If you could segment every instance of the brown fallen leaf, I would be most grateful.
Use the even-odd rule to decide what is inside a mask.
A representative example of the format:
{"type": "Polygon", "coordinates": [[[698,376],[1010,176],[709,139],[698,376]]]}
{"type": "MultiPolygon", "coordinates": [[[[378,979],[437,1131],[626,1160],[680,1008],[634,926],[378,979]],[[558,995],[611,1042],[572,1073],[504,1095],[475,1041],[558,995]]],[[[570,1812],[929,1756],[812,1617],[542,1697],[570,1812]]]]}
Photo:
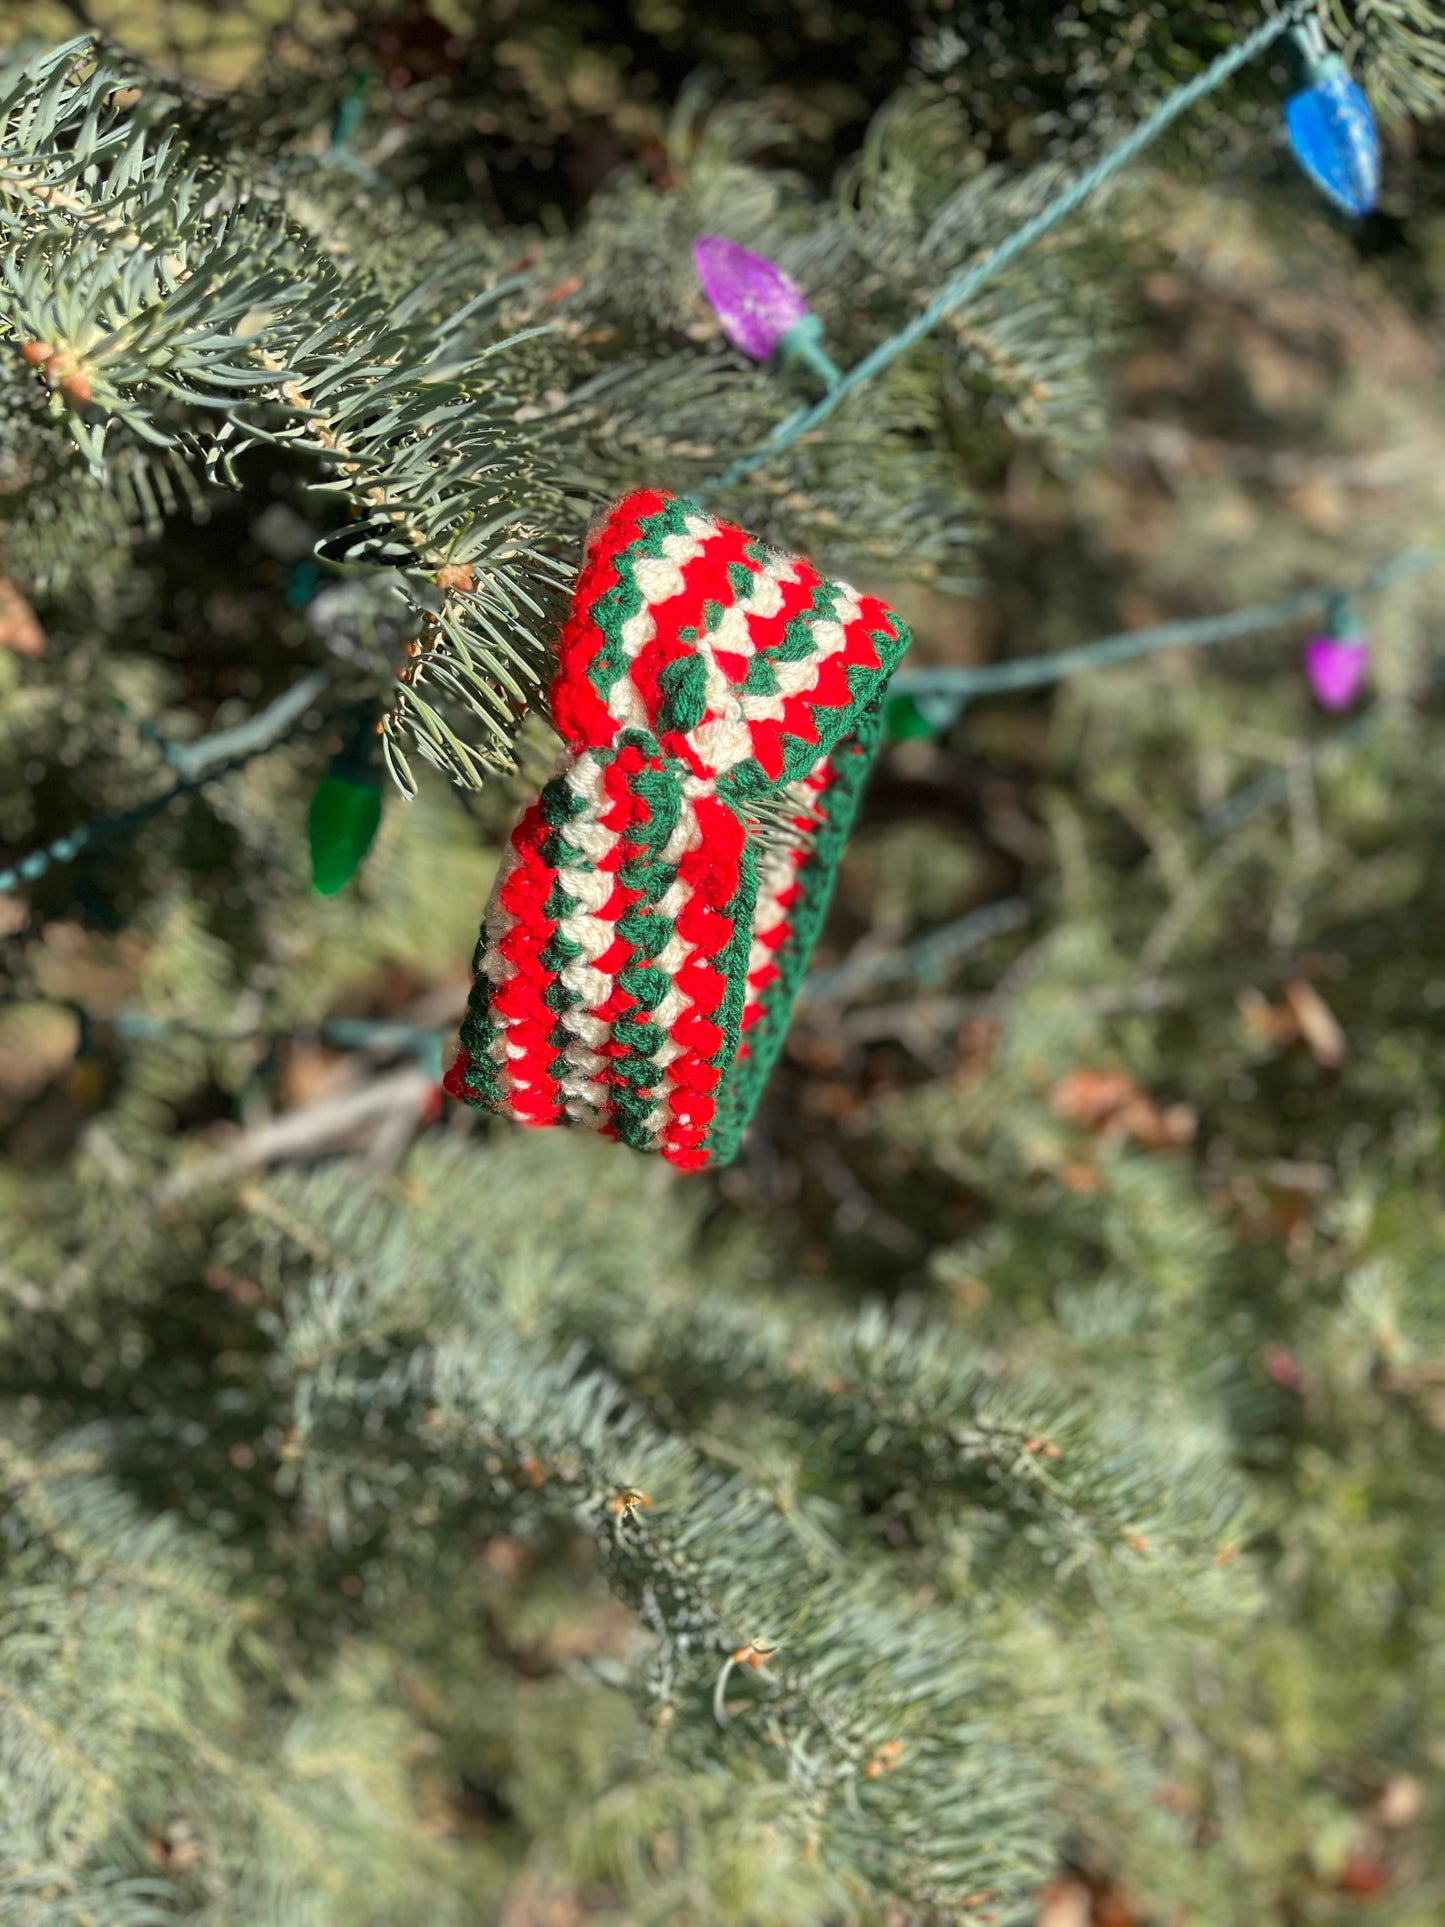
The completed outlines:
{"type": "Polygon", "coordinates": [[[1410,1773],[1402,1772],[1392,1777],[1384,1786],[1375,1805],[1375,1815],[1380,1824],[1388,1828],[1398,1828],[1410,1826],[1418,1819],[1424,1803],[1424,1789],[1420,1780],[1410,1773]]]}
{"type": "Polygon", "coordinates": [[[1088,1130],[1100,1130],[1141,1092],[1135,1081],[1125,1071],[1079,1068],[1060,1079],[1051,1093],[1051,1105],[1056,1115],[1065,1121],[1075,1123],[1088,1130]]]}
{"type": "Polygon", "coordinates": [[[1050,1882],[1043,1890],[1037,1927],[1090,1927],[1093,1919],[1093,1899],[1088,1885],[1076,1876],[1064,1876],[1050,1882]]]}
{"type": "Polygon", "coordinates": [[[1047,1885],[1041,1895],[1037,1927],[1136,1927],[1142,1915],[1135,1903],[1107,1878],[1070,1872],[1058,1876],[1047,1885]]]}
{"type": "Polygon", "coordinates": [[[1287,1006],[1275,1006],[1258,990],[1251,986],[1240,990],[1236,1002],[1247,1032],[1258,1042],[1282,1048],[1294,1043],[1298,1037],[1298,1023],[1287,1006]]]}
{"type": "Polygon", "coordinates": [[[1099,1892],[1095,1899],[1094,1927],[1138,1927],[1141,1916],[1133,1901],[1119,1890],[1111,1886],[1099,1892]]]}
{"type": "Polygon", "coordinates": [[[1279,1050],[1301,1043],[1323,1069],[1338,1070],[1348,1054],[1347,1040],[1341,1025],[1317,989],[1305,977],[1297,977],[1286,986],[1281,1005],[1272,1004],[1252,986],[1240,992],[1236,1003],[1246,1028],[1257,1041],[1279,1050]]]}
{"type": "Polygon", "coordinates": [[[1322,1068],[1339,1069],[1347,1054],[1347,1042],[1340,1024],[1317,990],[1305,979],[1296,979],[1286,987],[1285,1000],[1297,1026],[1299,1038],[1322,1068]]]}
{"type": "Polygon", "coordinates": [[[0,576],[0,646],[18,655],[33,658],[44,656],[47,646],[47,636],[29,603],[11,578],[0,576]]]}
{"type": "Polygon", "coordinates": [[[35,1003],[19,1005],[0,1013],[0,1097],[20,1102],[33,1098],[73,1063],[80,1043],[80,1029],[74,1011],[56,1004],[35,1003]]]}
{"type": "Polygon", "coordinates": [[[1252,1242],[1280,1241],[1292,1256],[1301,1257],[1310,1249],[1322,1204],[1333,1188],[1333,1174],[1320,1167],[1279,1162],[1263,1171],[1236,1171],[1213,1194],[1215,1202],[1234,1217],[1242,1236],[1252,1242]]]}
{"type": "Polygon", "coordinates": [[[1132,1138],[1147,1150],[1168,1150],[1193,1142],[1197,1130],[1197,1116],[1192,1107],[1183,1102],[1161,1107],[1125,1070],[1080,1068],[1060,1079],[1051,1092],[1051,1107],[1058,1118],[1113,1141],[1132,1138]]]}

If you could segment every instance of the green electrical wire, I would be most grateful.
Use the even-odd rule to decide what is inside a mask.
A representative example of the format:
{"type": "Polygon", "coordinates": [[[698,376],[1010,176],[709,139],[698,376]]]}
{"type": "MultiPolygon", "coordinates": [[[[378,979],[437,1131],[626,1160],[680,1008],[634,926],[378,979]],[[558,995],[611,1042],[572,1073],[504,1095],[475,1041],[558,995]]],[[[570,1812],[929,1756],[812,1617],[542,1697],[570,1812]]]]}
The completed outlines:
{"type": "Polygon", "coordinates": [[[1349,591],[1322,585],[1270,603],[1254,605],[1215,617],[1180,620],[1112,635],[1054,653],[979,666],[898,671],[889,688],[896,695],[939,694],[962,698],[1047,685],[1083,671],[1112,665],[1170,648],[1210,646],[1299,622],[1318,609],[1384,589],[1394,583],[1445,565],[1445,547],[1422,547],[1403,551],[1366,574],[1349,591]]]}
{"type": "Polygon", "coordinates": [[[167,809],[178,798],[193,794],[289,741],[304,724],[305,713],[330,681],[322,672],[312,672],[243,725],[172,751],[171,761],[184,754],[190,774],[160,794],[125,811],[86,823],[32,852],[0,872],[0,893],[7,893],[61,865],[70,862],[98,842],[131,832],[167,809]]]}
{"type": "Polygon", "coordinates": [[[848,371],[819,400],[780,423],[766,443],[736,459],[694,493],[704,501],[708,492],[733,486],[822,423],[845,398],[873,378],[1011,264],[1143,152],[1178,119],[1315,10],[1313,0],[1297,0],[1214,61],[1204,72],[1169,95],[1145,120],[1029,220],[942,289],[920,313],[848,371]]]}

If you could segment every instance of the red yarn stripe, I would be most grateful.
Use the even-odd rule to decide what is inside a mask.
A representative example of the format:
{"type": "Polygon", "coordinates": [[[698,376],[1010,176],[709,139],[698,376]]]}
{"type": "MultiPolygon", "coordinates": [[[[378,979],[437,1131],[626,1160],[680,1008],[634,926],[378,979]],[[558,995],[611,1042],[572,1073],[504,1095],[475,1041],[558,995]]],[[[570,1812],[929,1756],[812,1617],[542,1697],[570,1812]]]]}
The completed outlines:
{"type": "Polygon", "coordinates": [[[465,1047],[459,1045],[457,1053],[442,1081],[442,1087],[447,1094],[460,1101],[467,1101],[472,1095],[465,1082],[473,1067],[473,1061],[465,1047]]]}
{"type": "Polygon", "coordinates": [[[823,579],[811,565],[795,557],[795,580],[781,584],[783,602],[775,616],[749,615],[748,626],[755,653],[766,653],[782,645],[788,625],[797,617],[812,606],[823,579]]]}
{"type": "Polygon", "coordinates": [[[508,1050],[504,1070],[509,1105],[518,1115],[535,1124],[554,1124],[563,1114],[553,1069],[559,1054],[551,1039],[557,1019],[543,999],[553,976],[540,959],[557,926],[544,912],[556,872],[542,860],[541,847],[550,832],[539,801],[530,806],[511,837],[516,863],[500,887],[499,902],[515,921],[497,944],[502,955],[514,966],[515,974],[492,990],[492,1008],[506,1021],[505,1040],[508,1050]]]}
{"type": "Polygon", "coordinates": [[[572,610],[558,644],[558,666],[550,693],[550,712],[556,729],[573,748],[610,746],[619,727],[593,686],[586,670],[605,642],[604,632],[593,619],[593,608],[598,599],[617,584],[617,558],[638,539],[642,523],[665,508],[672,497],[657,490],[643,490],[618,503],[592,541],[573,598],[572,610]]]}
{"type": "Polygon", "coordinates": [[[678,1016],[672,1031],[673,1040],[685,1048],[669,1070],[674,1089],[670,1098],[671,1119],[662,1132],[662,1152],[676,1163],[687,1164],[705,1139],[716,1112],[715,1094],[722,1072],[714,1061],[725,1045],[724,1031],[714,1018],[726,995],[726,979],[720,963],[734,939],[735,925],[725,910],[736,894],[745,831],[735,812],[715,798],[701,797],[695,805],[699,835],[697,847],[682,856],[678,874],[689,894],[676,919],[677,932],[692,948],[676,973],[676,984],[692,1006],[678,1016]]]}
{"type": "MultiPolygon", "coordinates": [[[[649,715],[657,719],[662,710],[661,674],[668,663],[694,653],[695,643],[681,641],[679,631],[689,626],[701,634],[705,629],[704,604],[710,599],[728,606],[735,598],[727,573],[729,563],[746,562],[747,535],[741,530],[719,524],[715,533],[704,539],[703,552],[684,567],[682,590],[677,594],[651,607],[655,634],[631,664],[631,677],[649,715]]],[[[659,742],[667,754],[684,757],[699,775],[712,773],[699,761],[687,733],[671,730],[659,733],[659,742]]]]}

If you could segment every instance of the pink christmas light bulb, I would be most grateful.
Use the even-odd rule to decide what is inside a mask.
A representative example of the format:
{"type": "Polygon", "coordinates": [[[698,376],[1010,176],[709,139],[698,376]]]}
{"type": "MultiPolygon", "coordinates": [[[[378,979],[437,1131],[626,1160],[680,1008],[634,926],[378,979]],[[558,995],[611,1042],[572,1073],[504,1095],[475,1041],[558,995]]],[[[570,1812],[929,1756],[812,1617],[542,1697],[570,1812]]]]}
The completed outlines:
{"type": "Polygon", "coordinates": [[[1303,654],[1305,674],[1314,695],[1323,708],[1336,712],[1348,709],[1357,698],[1369,664],[1370,643],[1362,636],[1344,637],[1317,635],[1305,643],[1303,654]]]}
{"type": "Polygon", "coordinates": [[[692,255],[699,278],[729,342],[752,359],[764,363],[779,354],[784,360],[798,359],[818,373],[831,387],[842,377],[819,345],[823,328],[794,281],[771,260],[720,236],[702,235],[693,242],[692,255]]]}

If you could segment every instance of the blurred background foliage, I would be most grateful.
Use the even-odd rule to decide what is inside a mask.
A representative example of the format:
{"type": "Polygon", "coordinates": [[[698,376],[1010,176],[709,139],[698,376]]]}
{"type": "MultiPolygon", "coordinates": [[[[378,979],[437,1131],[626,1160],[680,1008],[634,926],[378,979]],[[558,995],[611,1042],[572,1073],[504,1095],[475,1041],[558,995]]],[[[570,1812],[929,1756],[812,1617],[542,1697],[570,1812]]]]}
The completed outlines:
{"type": "MultiPolygon", "coordinates": [[[[455,1017],[499,841],[549,753],[540,723],[477,796],[430,776],[410,806],[391,796],[361,879],[330,901],[310,890],[305,811],[338,737],[318,707],[286,748],[0,900],[0,1558],[0,1922],[689,1922],[1040,1922],[1042,1927],[1437,1922],[1445,1912],[1445,1539],[1445,909],[1438,853],[1445,773],[1438,577],[1418,576],[1361,605],[1374,650],[1369,706],[1344,726],[1310,708],[1294,634],[1153,660],[971,707],[948,730],[885,751],[818,963],[852,972],[808,1001],[738,1167],[688,1184],[589,1140],[513,1136],[435,1100],[437,1037],[455,1017]],[[912,946],[1000,900],[1010,917],[942,965],[912,946]]],[[[3,31],[53,42],[92,26],[161,75],[197,153],[286,162],[267,179],[339,275],[393,305],[426,273],[441,303],[515,276],[507,325],[560,324],[506,365],[522,444],[553,416],[545,531],[567,559],[599,494],[699,479],[776,418],[781,378],[726,355],[686,258],[698,227],[721,226],[804,280],[845,362],[1256,17],[1224,4],[907,7],[808,4],[54,5],[15,0],[3,31]]],[[[1429,4],[1324,8],[1388,125],[1382,210],[1346,228],[1297,176],[1279,133],[1280,61],[1242,75],[1115,192],[728,507],[898,602],[928,663],[967,665],[1354,578],[1405,543],[1438,541],[1445,490],[1440,19],[1429,4]]],[[[182,465],[80,476],[6,338],[0,638],[0,860],[165,788],[168,749],[243,721],[311,666],[361,687],[407,630],[377,576],[318,569],[308,461],[257,448],[224,490],[182,465]]]]}

